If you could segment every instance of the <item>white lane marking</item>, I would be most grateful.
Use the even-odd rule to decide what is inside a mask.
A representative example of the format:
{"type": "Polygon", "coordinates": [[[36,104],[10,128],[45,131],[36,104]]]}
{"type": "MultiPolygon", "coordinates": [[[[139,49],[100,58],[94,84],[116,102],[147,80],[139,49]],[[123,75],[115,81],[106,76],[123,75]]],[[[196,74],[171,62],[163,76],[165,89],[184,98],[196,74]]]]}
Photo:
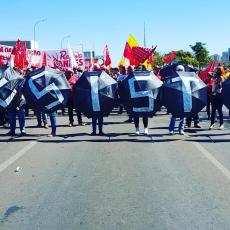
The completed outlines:
{"type": "Polygon", "coordinates": [[[31,143],[27,145],[19,151],[14,155],[7,160],[1,164],[0,165],[0,173],[4,171],[7,168],[21,157],[34,146],[38,143],[36,142],[31,142],[31,143]]]}
{"type": "Polygon", "coordinates": [[[192,142],[196,147],[210,162],[221,172],[230,180],[230,171],[224,166],[210,153],[200,144],[197,142],[192,142]]]}

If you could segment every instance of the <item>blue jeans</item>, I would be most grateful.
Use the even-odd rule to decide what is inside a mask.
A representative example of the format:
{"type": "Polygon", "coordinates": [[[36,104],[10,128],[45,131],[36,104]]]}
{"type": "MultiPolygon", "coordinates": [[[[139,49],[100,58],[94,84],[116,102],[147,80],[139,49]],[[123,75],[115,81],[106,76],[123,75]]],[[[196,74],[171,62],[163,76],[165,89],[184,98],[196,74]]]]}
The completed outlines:
{"type": "Polygon", "coordinates": [[[100,132],[102,132],[103,124],[103,116],[97,115],[93,115],[92,118],[92,126],[93,132],[96,132],[97,120],[98,122],[99,133],[100,132]]]}
{"type": "Polygon", "coordinates": [[[43,120],[43,122],[45,126],[48,122],[47,121],[47,114],[39,111],[36,111],[37,121],[40,126],[43,120]]]}
{"type": "MultiPolygon", "coordinates": [[[[170,122],[169,127],[169,131],[174,131],[176,119],[176,117],[172,116],[170,122]]],[[[184,117],[180,117],[179,125],[178,130],[179,128],[179,132],[184,130],[184,117]]]]}
{"type": "Polygon", "coordinates": [[[56,135],[56,112],[52,112],[50,115],[51,129],[52,129],[51,133],[52,135],[56,135]]]}
{"type": "Polygon", "coordinates": [[[16,116],[18,113],[19,124],[20,130],[21,132],[25,132],[25,109],[23,108],[19,108],[18,112],[17,110],[8,111],[8,118],[10,126],[10,131],[13,133],[15,133],[16,127],[16,116]]]}

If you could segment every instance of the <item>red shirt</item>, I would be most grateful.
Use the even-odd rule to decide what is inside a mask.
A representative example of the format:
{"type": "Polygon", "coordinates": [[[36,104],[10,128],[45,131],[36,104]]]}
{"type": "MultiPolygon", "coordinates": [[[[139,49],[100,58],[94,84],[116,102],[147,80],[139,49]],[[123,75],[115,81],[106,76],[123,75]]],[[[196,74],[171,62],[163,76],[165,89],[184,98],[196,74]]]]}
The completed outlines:
{"type": "Polygon", "coordinates": [[[73,96],[73,90],[72,89],[74,85],[78,80],[78,78],[77,78],[73,76],[69,78],[68,81],[71,88],[70,91],[70,96],[73,96]]]}
{"type": "Polygon", "coordinates": [[[211,96],[212,95],[212,91],[214,84],[214,79],[206,75],[207,76],[204,76],[201,78],[203,81],[207,86],[207,92],[208,96],[211,96]]]}

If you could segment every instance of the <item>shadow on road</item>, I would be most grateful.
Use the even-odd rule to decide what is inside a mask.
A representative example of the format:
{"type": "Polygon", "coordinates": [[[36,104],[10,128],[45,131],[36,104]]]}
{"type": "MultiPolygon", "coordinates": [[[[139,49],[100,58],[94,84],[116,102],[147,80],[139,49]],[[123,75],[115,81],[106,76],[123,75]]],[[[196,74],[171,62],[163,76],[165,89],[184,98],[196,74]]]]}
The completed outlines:
{"type": "Polygon", "coordinates": [[[225,143],[230,142],[230,139],[213,139],[215,140],[211,139],[194,139],[190,140],[192,139],[188,140],[187,139],[184,141],[193,142],[208,143],[225,143]]]}

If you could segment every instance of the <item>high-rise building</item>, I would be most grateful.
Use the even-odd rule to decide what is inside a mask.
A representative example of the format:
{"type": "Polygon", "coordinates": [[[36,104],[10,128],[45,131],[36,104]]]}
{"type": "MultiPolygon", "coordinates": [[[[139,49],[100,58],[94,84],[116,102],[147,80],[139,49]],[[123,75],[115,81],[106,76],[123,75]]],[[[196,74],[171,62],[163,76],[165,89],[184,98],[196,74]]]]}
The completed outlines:
{"type": "Polygon", "coordinates": [[[213,60],[217,63],[220,63],[221,61],[221,56],[217,54],[215,54],[211,56],[212,60],[213,60]]]}
{"type": "Polygon", "coordinates": [[[225,63],[228,63],[229,61],[229,52],[225,52],[227,51],[223,52],[222,53],[221,61],[225,63]]]}

